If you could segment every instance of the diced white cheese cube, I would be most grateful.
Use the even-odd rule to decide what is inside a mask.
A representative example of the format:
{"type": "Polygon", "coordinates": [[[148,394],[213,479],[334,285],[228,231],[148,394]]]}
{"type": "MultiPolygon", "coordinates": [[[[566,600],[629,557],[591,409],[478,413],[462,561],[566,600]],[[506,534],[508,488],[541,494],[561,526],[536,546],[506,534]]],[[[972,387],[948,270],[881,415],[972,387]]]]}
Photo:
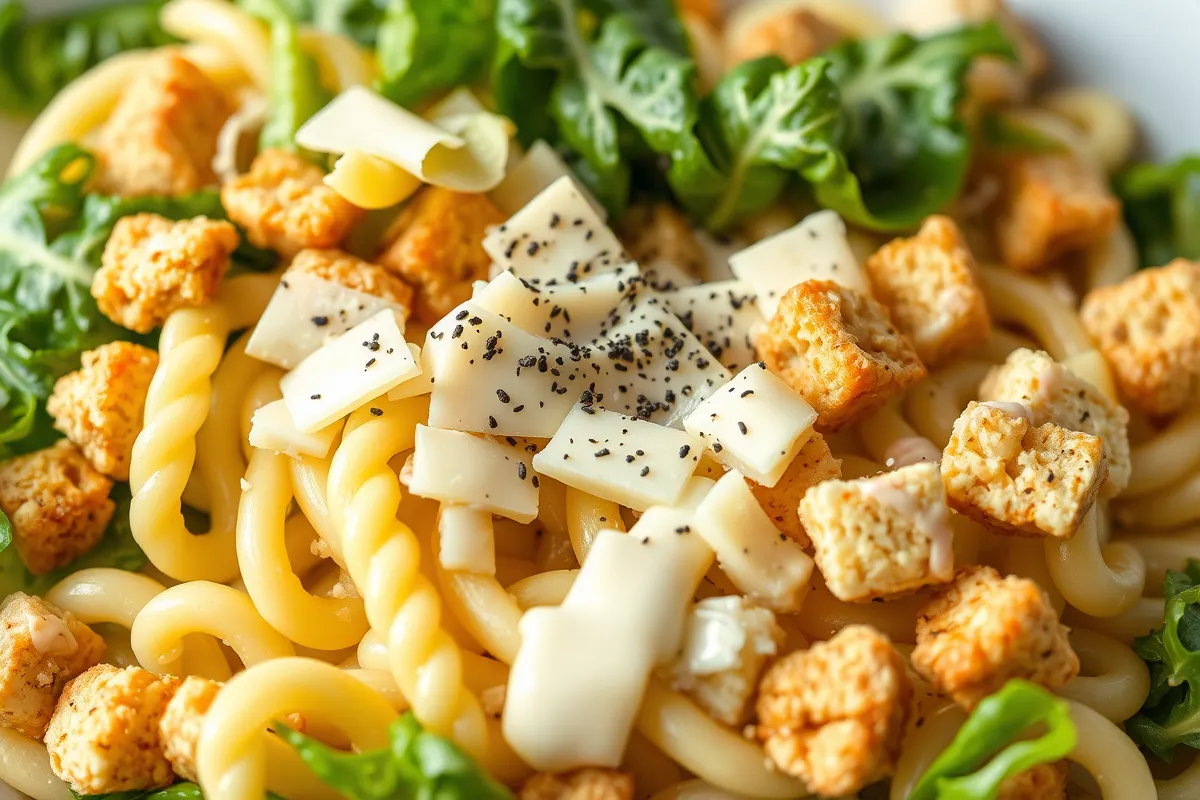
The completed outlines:
{"type": "Polygon", "coordinates": [[[768,610],[749,607],[741,596],[723,596],[706,598],[697,602],[689,616],[680,666],[690,675],[710,675],[742,668],[743,653],[765,656],[776,655],[777,645],[769,625],[751,624],[750,614],[768,615],[773,623],[773,614],[768,610]]]}
{"type": "Polygon", "coordinates": [[[559,606],[528,609],[520,621],[522,645],[510,671],[503,722],[504,739],[532,766],[539,771],[562,771],[584,766],[616,767],[620,764],[652,670],[672,658],[681,646],[684,624],[692,596],[712,561],[712,552],[699,537],[687,531],[690,514],[673,509],[653,508],[646,512],[628,534],[601,530],[564,602],[559,606]]]}
{"type": "Polygon", "coordinates": [[[247,343],[246,355],[290,370],[330,340],[386,309],[397,312],[399,330],[403,332],[407,310],[398,304],[306,273],[285,273],[247,343]]]}
{"type": "Polygon", "coordinates": [[[722,281],[665,292],[661,295],[664,305],[681,320],[706,348],[725,366],[731,370],[739,370],[754,362],[756,357],[751,330],[764,321],[754,302],[754,294],[749,284],[739,281],[722,281]]]}
{"type": "Polygon", "coordinates": [[[699,438],[683,432],[607,411],[579,405],[572,410],[548,444],[532,461],[538,471],[567,485],[637,510],[644,510],[653,505],[672,505],[679,499],[698,462],[704,444],[699,438]]]}
{"type": "Polygon", "coordinates": [[[429,424],[462,431],[542,438],[550,438],[592,380],[583,371],[591,355],[525,332],[513,323],[469,301],[459,306],[430,330],[423,353],[425,368],[433,380],[429,424]]]}
{"type": "Polygon", "coordinates": [[[248,439],[252,447],[279,452],[294,458],[305,456],[320,458],[326,457],[341,426],[336,422],[322,429],[309,433],[302,432],[295,425],[283,400],[277,400],[263,406],[254,412],[248,439]]]}
{"type": "MultiPolygon", "coordinates": [[[[552,147],[541,140],[534,143],[520,160],[508,171],[504,180],[489,193],[490,200],[502,211],[510,215],[515,214],[528,204],[539,194],[563,177],[575,179],[575,175],[552,147]]],[[[581,185],[580,192],[602,220],[607,218],[607,210],[581,185]]]]}
{"type": "Polygon", "coordinates": [[[283,397],[296,428],[303,432],[313,432],[326,427],[369,401],[385,393],[421,371],[404,339],[396,313],[390,309],[382,311],[326,344],[308,357],[280,381],[283,397]]]}
{"type": "Polygon", "coordinates": [[[421,348],[412,343],[408,343],[408,348],[421,371],[399,384],[388,393],[388,400],[396,401],[431,393],[433,386],[431,375],[425,366],[421,348]]]}
{"type": "Polygon", "coordinates": [[[869,295],[869,283],[848,242],[845,224],[835,211],[825,210],[810,215],[792,228],[763,240],[729,257],[729,262],[735,276],[752,287],[756,295],[756,303],[763,317],[768,320],[773,316],[779,300],[794,286],[808,280],[830,280],[869,295]]]}
{"type": "Polygon", "coordinates": [[[780,534],[756,500],[741,473],[732,470],[720,479],[693,514],[693,527],[715,552],[721,568],[739,590],[763,606],[778,612],[793,613],[799,610],[808,591],[814,565],[813,559],[794,541],[780,534]]]}
{"type": "Polygon", "coordinates": [[[513,271],[517,276],[537,285],[580,280],[614,270],[629,261],[623,247],[571,178],[563,177],[556,181],[507,221],[486,236],[482,246],[495,262],[513,271]]]}
{"type": "Polygon", "coordinates": [[[758,483],[773,488],[798,452],[811,437],[817,414],[807,402],[781,379],[766,369],[762,362],[756,362],[743,370],[696,408],[684,421],[684,429],[703,439],[719,461],[726,466],[740,471],[758,483]]]}
{"type": "Polygon", "coordinates": [[[667,425],[681,427],[682,420],[701,402],[732,376],[673,313],[667,311],[659,296],[645,292],[624,303],[603,343],[597,345],[595,358],[601,365],[601,373],[595,380],[602,397],[596,403],[606,409],[667,425]]]}
{"type": "Polygon", "coordinates": [[[525,523],[531,522],[537,517],[538,499],[537,479],[527,454],[487,439],[458,431],[417,425],[409,488],[413,495],[437,500],[447,504],[467,506],[525,523]]]}
{"type": "Polygon", "coordinates": [[[443,569],[479,575],[496,575],[495,534],[491,512],[465,506],[441,505],[438,518],[439,547],[438,558],[443,569]]]}
{"type": "Polygon", "coordinates": [[[581,343],[589,342],[602,334],[608,325],[613,311],[625,296],[638,286],[639,271],[635,265],[629,264],[609,273],[577,282],[538,287],[523,281],[508,270],[498,275],[490,282],[476,289],[472,302],[507,319],[526,332],[541,337],[581,343]]]}

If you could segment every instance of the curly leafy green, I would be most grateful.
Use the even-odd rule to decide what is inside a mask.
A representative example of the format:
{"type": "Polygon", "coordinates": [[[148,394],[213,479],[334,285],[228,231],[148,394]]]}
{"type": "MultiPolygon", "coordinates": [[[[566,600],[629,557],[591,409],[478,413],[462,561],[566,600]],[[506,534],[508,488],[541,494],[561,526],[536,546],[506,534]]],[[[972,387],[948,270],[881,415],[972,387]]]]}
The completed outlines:
{"type": "Polygon", "coordinates": [[[813,185],[817,201],[856,223],[876,230],[895,230],[910,227],[949,203],[961,189],[970,160],[970,138],[958,108],[965,95],[964,76],[975,58],[986,55],[1016,58],[1011,44],[996,23],[962,28],[920,40],[902,32],[863,41],[849,41],[823,54],[830,60],[830,74],[840,89],[846,130],[840,146],[846,156],[843,164],[813,185]]]}
{"type": "Polygon", "coordinates": [[[697,146],[675,158],[668,177],[676,196],[709,230],[721,230],[774,204],[791,178],[798,174],[815,183],[825,179],[837,166],[840,156],[836,146],[841,120],[838,92],[827,73],[828,63],[818,58],[790,68],[777,58],[771,57],[745,63],[725,75],[711,96],[701,106],[699,134],[708,152],[697,146]]]}
{"type": "Polygon", "coordinates": [[[951,743],[931,765],[908,796],[910,800],[993,800],[1005,779],[1040,764],[1058,761],[1070,753],[1075,746],[1077,736],[1067,703],[1037,685],[1019,680],[1012,680],[996,693],[982,700],[960,729],[951,743]],[[1040,728],[1043,732],[1035,738],[1027,738],[1029,733],[1040,728]]]}
{"type": "Polygon", "coordinates": [[[171,38],[159,25],[159,11],[165,0],[128,2],[43,20],[31,20],[26,17],[26,3],[14,0],[0,4],[0,114],[31,115],[42,109],[67,84],[104,59],[127,50],[157,46],[170,42],[171,38]]]}
{"type": "Polygon", "coordinates": [[[1137,243],[1142,267],[1165,265],[1175,258],[1200,259],[1200,155],[1189,155],[1167,165],[1137,164],[1115,178],[1115,191],[1122,201],[1126,221],[1137,243]]]}
{"type": "Polygon", "coordinates": [[[377,88],[383,95],[402,105],[412,106],[430,95],[473,82],[486,73],[491,57],[495,34],[494,26],[495,0],[390,0],[378,32],[377,52],[381,75],[377,88]]]}
{"type": "Polygon", "coordinates": [[[385,749],[362,753],[348,753],[336,751],[277,722],[277,731],[284,740],[293,746],[313,773],[350,800],[511,800],[512,794],[492,778],[449,740],[424,731],[411,712],[396,720],[390,730],[390,746],[385,749]]]}
{"type": "Polygon", "coordinates": [[[1176,745],[1200,750],[1200,560],[1189,560],[1183,572],[1168,571],[1164,583],[1165,610],[1163,627],[1134,640],[1134,649],[1148,664],[1151,677],[1151,689],[1142,709],[1124,724],[1126,731],[1133,740],[1163,760],[1171,762],[1176,745]]]}
{"type": "Polygon", "coordinates": [[[295,151],[299,149],[295,141],[295,134],[304,123],[329,101],[329,93],[320,83],[317,63],[300,45],[297,22],[283,0],[238,0],[241,7],[248,13],[266,22],[270,31],[271,85],[269,92],[270,113],[261,135],[260,144],[263,149],[275,148],[295,151]]]}

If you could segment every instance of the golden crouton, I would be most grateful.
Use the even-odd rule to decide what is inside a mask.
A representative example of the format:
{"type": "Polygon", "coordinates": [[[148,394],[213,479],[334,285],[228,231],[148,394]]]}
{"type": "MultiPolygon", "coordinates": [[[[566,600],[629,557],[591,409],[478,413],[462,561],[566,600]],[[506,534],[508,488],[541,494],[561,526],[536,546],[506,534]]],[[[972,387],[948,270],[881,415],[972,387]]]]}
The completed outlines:
{"type": "Polygon", "coordinates": [[[67,441],[59,441],[52,447],[0,463],[0,507],[12,524],[13,542],[21,559],[32,573],[41,575],[66,565],[93,547],[102,538],[116,507],[108,497],[113,482],[95,470],[74,445],[67,441]]]}
{"type": "Polygon", "coordinates": [[[325,249],[338,247],[365,213],[324,184],[325,171],[296,154],[281,150],[266,150],[256,157],[249,172],[224,184],[221,190],[222,203],[231,219],[243,227],[250,242],[259,248],[270,248],[289,258],[305,248],[325,249]]]}
{"type": "Polygon", "coordinates": [[[767,56],[777,56],[789,65],[799,64],[838,44],[845,37],[840,30],[809,9],[793,8],[780,11],[740,29],[727,31],[726,38],[726,65],[731,68],[744,62],[767,56]]]}
{"type": "Polygon", "coordinates": [[[154,59],[129,85],[99,135],[96,149],[100,164],[98,188],[103,192],[125,196],[182,195],[216,183],[217,179],[212,164],[217,148],[218,134],[232,112],[219,87],[191,63],[174,51],[154,59]]]}
{"type": "Polygon", "coordinates": [[[864,602],[908,593],[924,586],[949,581],[953,576],[952,528],[938,464],[921,463],[876,476],[849,481],[827,480],[809,489],[800,504],[799,517],[815,549],[815,560],[831,593],[844,602],[864,602]]]}
{"type": "Polygon", "coordinates": [[[7,597],[0,609],[0,723],[35,739],[41,739],[50,720],[59,696],[67,682],[98,663],[104,656],[106,649],[104,640],[71,614],[60,610],[37,597],[17,592],[7,597]]]}
{"type": "Polygon", "coordinates": [[[804,780],[811,791],[824,796],[850,795],[893,772],[913,702],[914,690],[903,659],[885,636],[867,625],[849,625],[828,641],[786,656],[769,669],[760,686],[757,707],[759,721],[754,734],[764,745],[768,756],[780,770],[804,780]]]}
{"type": "Polygon", "coordinates": [[[915,237],[891,241],[865,261],[874,297],[887,307],[895,325],[912,343],[921,361],[931,368],[947,362],[963,352],[984,343],[992,331],[984,295],[975,278],[975,261],[954,222],[947,217],[933,216],[927,219],[915,237]]]}
{"type": "Polygon", "coordinates": [[[801,500],[808,489],[822,481],[839,478],[841,474],[841,461],[833,457],[825,440],[820,434],[815,434],[794,458],[783,475],[774,487],[767,487],[747,479],[748,485],[764,511],[780,531],[803,547],[809,547],[810,541],[798,516],[798,508],[801,500]]]}
{"type": "Polygon", "coordinates": [[[527,779],[518,794],[518,800],[634,800],[634,781],[630,774],[609,769],[583,768],[567,773],[538,773],[527,779]]]}
{"type": "Polygon", "coordinates": [[[343,287],[375,296],[409,309],[413,303],[413,289],[386,269],[378,265],[363,260],[342,251],[306,249],[297,254],[289,267],[289,271],[305,273],[339,284],[343,287]]]}
{"type": "Polygon", "coordinates": [[[784,643],[785,633],[777,624],[773,612],[739,596],[720,596],[703,599],[696,603],[689,617],[683,652],[667,670],[675,688],[688,695],[716,721],[736,728],[744,723],[761,674],[767,663],[784,643]]]}
{"type": "Polygon", "coordinates": [[[171,313],[181,308],[204,306],[213,299],[230,264],[230,257],[239,244],[239,237],[233,224],[203,218],[174,222],[154,214],[144,213],[122,218],[116,225],[103,253],[102,266],[95,275],[91,290],[101,312],[116,323],[139,333],[146,333],[163,324],[171,313]]]}
{"type": "Polygon", "coordinates": [[[679,15],[696,14],[710,24],[716,26],[720,26],[723,16],[723,6],[720,0],[677,0],[676,5],[679,15]]]}
{"type": "Polygon", "coordinates": [[[957,420],[940,464],[948,502],[954,509],[998,531],[1026,535],[1071,538],[1092,506],[1108,474],[1101,441],[1098,437],[1065,429],[1050,422],[1034,428],[1027,408],[1016,404],[972,402],[957,420]]]}
{"type": "Polygon", "coordinates": [[[1085,296],[1081,310],[1082,324],[1109,364],[1122,394],[1140,408],[1154,415],[1170,415],[1195,400],[1200,390],[1200,263],[1177,259],[1167,266],[1142,270],[1116,285],[1094,289],[1085,296]]]}
{"type": "Polygon", "coordinates": [[[1059,622],[1059,616],[1045,592],[1034,581],[1016,576],[1003,577],[991,567],[971,566],[960,571],[952,584],[942,588],[922,607],[917,619],[917,644],[910,659],[915,670],[940,691],[968,710],[1013,678],[1027,679],[1054,691],[1079,674],[1079,661],[1068,641],[1068,629],[1059,622]]]}
{"type": "Polygon", "coordinates": [[[1049,62],[1048,56],[1031,27],[1013,13],[1003,0],[954,0],[951,10],[956,26],[996,21],[1016,50],[1017,58],[1015,62],[997,56],[985,56],[974,59],[966,80],[969,98],[982,105],[997,105],[1021,102],[1029,99],[1032,84],[1046,72],[1049,62]]]}
{"type": "Polygon", "coordinates": [[[176,774],[183,778],[193,781],[197,781],[196,754],[204,719],[222,684],[201,677],[189,676],[183,680],[165,708],[159,724],[159,733],[164,755],[176,774]]]}
{"type": "Polygon", "coordinates": [[[156,351],[131,343],[117,341],[83,353],[82,368],[59,379],[46,406],[47,411],[55,420],[55,426],[80,448],[94,468],[119,481],[128,481],[130,460],[134,442],[142,427],[144,405],[150,384],[158,364],[158,355],[156,351]]]}
{"type": "Polygon", "coordinates": [[[886,310],[875,299],[831,281],[808,280],[788,290],[756,343],[762,360],[818,412],[817,429],[822,432],[835,431],[863,417],[927,374],[910,342],[892,326],[886,310]]]}
{"type": "Polygon", "coordinates": [[[1051,265],[1056,258],[1082,249],[1107,237],[1116,225],[1120,214],[1120,205],[1093,167],[1070,155],[1040,154],[1014,157],[1003,161],[1000,171],[1004,184],[1004,191],[996,219],[995,235],[1004,261],[1010,267],[1020,270],[1035,270],[1051,265]]]}
{"type": "Polygon", "coordinates": [[[163,752],[158,726],[168,703],[181,681],[173,676],[158,676],[138,667],[119,668],[99,664],[68,683],[57,705],[45,736],[52,771],[75,791],[84,795],[166,787],[175,781],[175,775],[163,752]]]}
{"type": "Polygon", "coordinates": [[[1069,770],[1067,762],[1062,760],[1047,764],[1040,764],[1007,779],[1001,785],[995,800],[1065,800],[1069,770]]]}
{"type": "Polygon", "coordinates": [[[707,272],[707,257],[686,217],[668,203],[659,203],[635,206],[629,209],[618,225],[616,232],[630,259],[638,263],[643,270],[652,268],[662,263],[678,268],[688,275],[703,279],[707,272]]]}
{"type": "Polygon", "coordinates": [[[1012,351],[1003,365],[992,368],[980,386],[981,400],[1019,403],[1030,408],[1033,425],[1040,426],[1050,422],[1063,428],[1101,437],[1109,476],[1100,489],[1102,498],[1115,496],[1128,485],[1131,469],[1128,429],[1129,413],[1098,389],[1053,360],[1047,353],[1023,348],[1012,351]]]}
{"type": "Polygon", "coordinates": [[[406,208],[393,227],[397,235],[375,260],[398,275],[416,289],[415,318],[424,324],[432,324],[471,296],[472,284],[479,280],[487,280],[491,261],[481,244],[489,228],[504,223],[504,216],[484,194],[465,194],[433,186],[423,189],[406,208]]]}

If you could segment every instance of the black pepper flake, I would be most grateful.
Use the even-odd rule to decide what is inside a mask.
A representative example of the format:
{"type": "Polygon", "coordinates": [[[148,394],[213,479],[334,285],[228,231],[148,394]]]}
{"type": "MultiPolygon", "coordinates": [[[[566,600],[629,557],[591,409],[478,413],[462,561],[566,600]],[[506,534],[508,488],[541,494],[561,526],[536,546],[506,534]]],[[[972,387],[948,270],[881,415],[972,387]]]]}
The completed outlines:
{"type": "Polygon", "coordinates": [[[737,425],[739,430],[742,435],[746,435],[748,431],[746,424],[742,421],[738,421],[737,425]]]}
{"type": "Polygon", "coordinates": [[[467,318],[470,312],[465,309],[459,312],[455,317],[456,320],[460,321],[467,318]]]}
{"type": "Polygon", "coordinates": [[[378,361],[374,358],[372,358],[367,361],[365,365],[364,370],[365,371],[371,367],[378,361]]]}
{"type": "Polygon", "coordinates": [[[740,397],[745,398],[754,394],[754,390],[746,390],[741,393],[740,397]]]}
{"type": "Polygon", "coordinates": [[[540,484],[538,476],[534,475],[532,478],[531,483],[534,488],[538,488],[540,484]]]}
{"type": "Polygon", "coordinates": [[[329,324],[329,320],[328,316],[315,316],[310,319],[314,325],[318,327],[323,327],[329,324]]]}
{"type": "Polygon", "coordinates": [[[310,396],[310,399],[315,400],[320,400],[322,396],[321,394],[314,394],[310,396]]]}
{"type": "Polygon", "coordinates": [[[650,466],[644,466],[639,474],[642,477],[646,477],[650,472],[650,466]]]}
{"type": "Polygon", "coordinates": [[[723,446],[718,442],[714,442],[712,446],[714,453],[719,453],[723,451],[723,446]]]}
{"type": "Polygon", "coordinates": [[[690,445],[685,444],[679,448],[678,455],[679,458],[685,458],[689,454],[690,450],[690,445]]]}
{"type": "Polygon", "coordinates": [[[495,429],[498,425],[497,421],[494,416],[488,416],[488,423],[490,428],[495,429]]]}
{"type": "Polygon", "coordinates": [[[690,532],[690,526],[684,525],[679,527],[675,528],[675,534],[685,534],[690,532]]]}
{"type": "Polygon", "coordinates": [[[501,403],[507,404],[510,403],[510,397],[506,391],[502,389],[497,389],[496,394],[501,403]]]}
{"type": "Polygon", "coordinates": [[[626,455],[625,458],[626,463],[631,463],[635,460],[635,456],[631,455],[626,455]]]}
{"type": "Polygon", "coordinates": [[[377,407],[371,407],[370,412],[373,416],[380,417],[384,414],[383,410],[377,407]]]}
{"type": "Polygon", "coordinates": [[[610,450],[607,448],[602,448],[595,452],[594,456],[598,458],[603,457],[610,455],[610,450]]]}
{"type": "Polygon", "coordinates": [[[516,406],[512,409],[514,413],[518,413],[522,411],[525,407],[525,406],[526,405],[523,404],[516,406]]]}
{"type": "Polygon", "coordinates": [[[462,335],[464,331],[464,326],[460,324],[456,325],[452,332],[451,339],[457,339],[462,335]]]}
{"type": "Polygon", "coordinates": [[[518,462],[517,469],[517,473],[520,480],[525,480],[527,476],[527,470],[526,466],[524,462],[518,462]]]}

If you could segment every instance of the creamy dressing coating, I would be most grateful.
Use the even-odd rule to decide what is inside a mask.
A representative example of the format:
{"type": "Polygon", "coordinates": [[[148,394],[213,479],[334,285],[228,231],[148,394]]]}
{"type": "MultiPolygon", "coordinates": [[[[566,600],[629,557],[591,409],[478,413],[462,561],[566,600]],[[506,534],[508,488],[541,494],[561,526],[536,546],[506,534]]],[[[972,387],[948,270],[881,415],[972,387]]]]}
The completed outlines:
{"type": "Polygon", "coordinates": [[[948,507],[944,502],[923,504],[909,491],[903,487],[904,478],[893,472],[862,480],[861,489],[865,497],[873,499],[883,507],[893,509],[902,517],[912,520],[915,529],[927,537],[930,543],[930,573],[936,576],[948,576],[953,569],[953,531],[951,527],[948,507]]]}
{"type": "Polygon", "coordinates": [[[56,616],[48,616],[27,612],[26,619],[32,644],[38,652],[50,656],[66,656],[74,654],[78,649],[78,643],[66,623],[60,618],[56,616]]]}
{"type": "Polygon", "coordinates": [[[1023,418],[1032,425],[1034,421],[1032,409],[1027,404],[1009,401],[983,401],[980,405],[995,409],[1010,416],[1023,418]]]}
{"type": "Polygon", "coordinates": [[[927,462],[931,463],[940,461],[943,454],[932,442],[924,437],[902,437],[893,441],[885,452],[885,465],[893,469],[898,469],[920,463],[927,462]]]}

